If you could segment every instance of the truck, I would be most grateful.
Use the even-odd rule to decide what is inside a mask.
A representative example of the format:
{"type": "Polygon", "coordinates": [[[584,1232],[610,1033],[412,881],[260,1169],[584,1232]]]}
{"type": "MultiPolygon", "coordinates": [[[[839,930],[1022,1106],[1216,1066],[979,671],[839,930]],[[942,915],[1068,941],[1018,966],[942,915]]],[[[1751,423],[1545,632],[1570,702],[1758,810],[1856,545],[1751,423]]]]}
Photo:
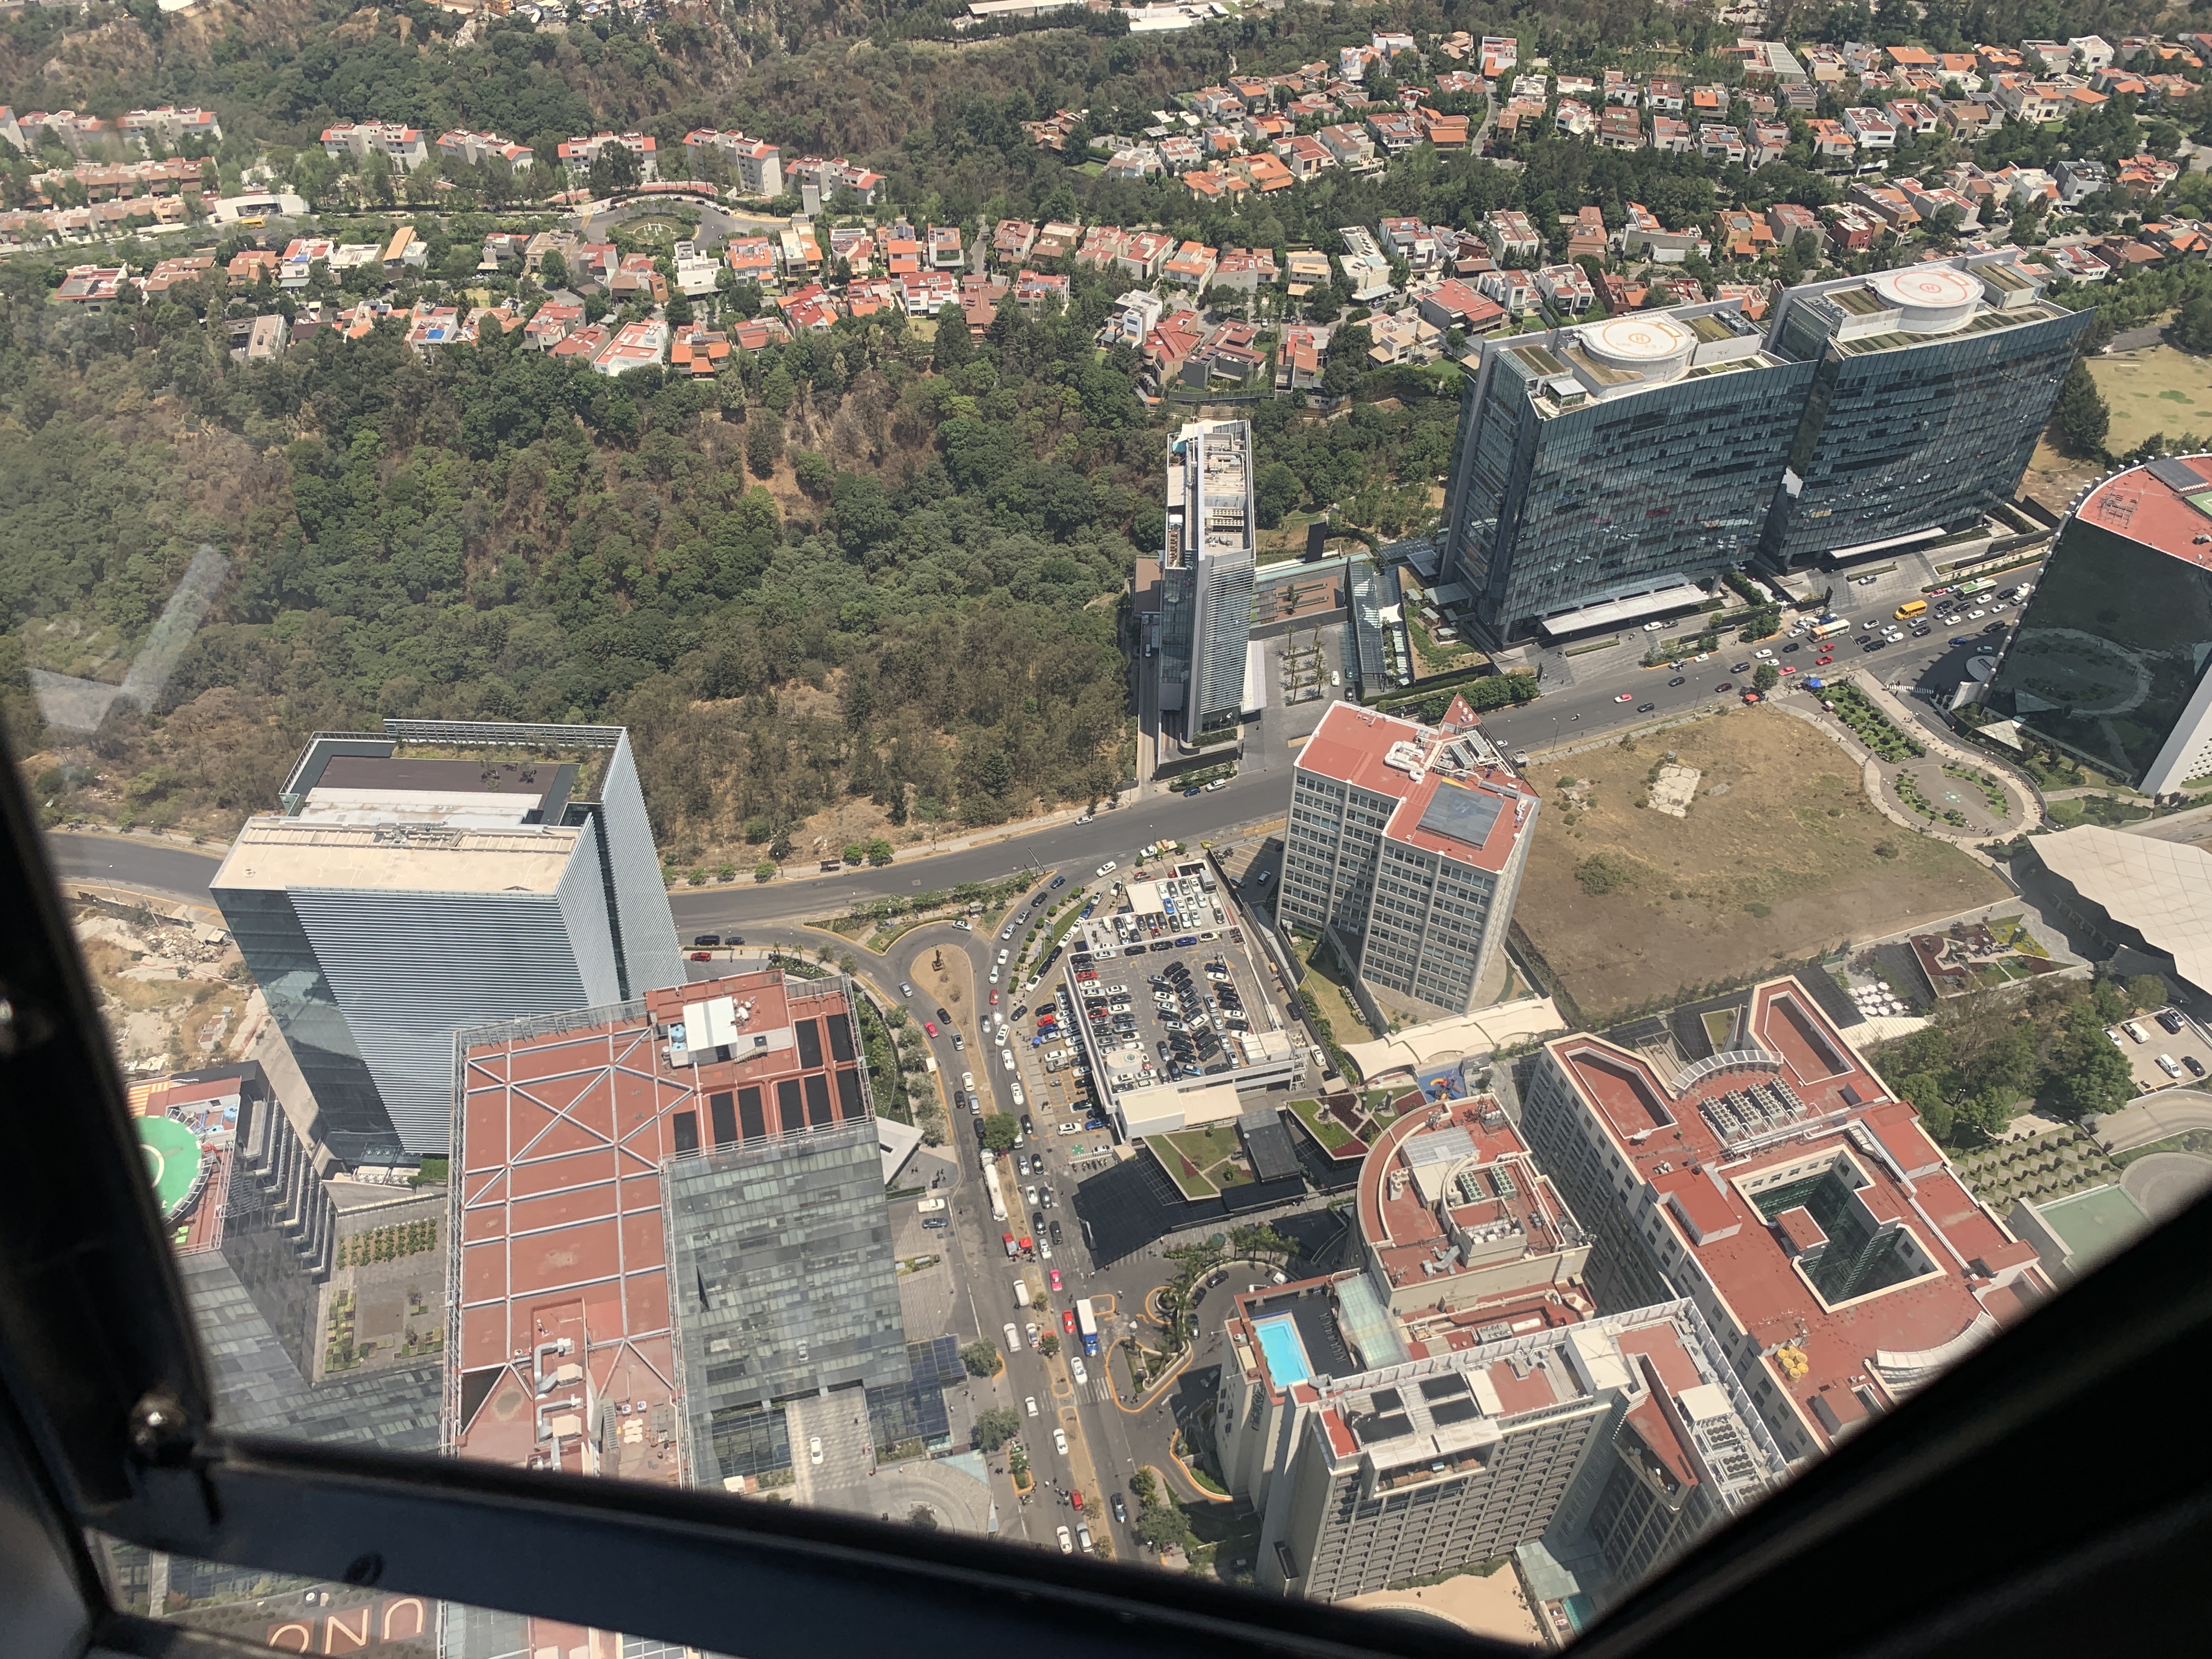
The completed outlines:
{"type": "Polygon", "coordinates": [[[1098,1328],[1091,1298],[1085,1297],[1077,1299],[1074,1304],[1078,1331],[1082,1340],[1085,1357],[1096,1358],[1100,1352],[1098,1328]]]}
{"type": "Polygon", "coordinates": [[[982,1165],[986,1185],[989,1195],[994,1221],[1003,1222],[1006,1219],[1007,1212],[995,1158],[988,1156],[982,1165]]]}

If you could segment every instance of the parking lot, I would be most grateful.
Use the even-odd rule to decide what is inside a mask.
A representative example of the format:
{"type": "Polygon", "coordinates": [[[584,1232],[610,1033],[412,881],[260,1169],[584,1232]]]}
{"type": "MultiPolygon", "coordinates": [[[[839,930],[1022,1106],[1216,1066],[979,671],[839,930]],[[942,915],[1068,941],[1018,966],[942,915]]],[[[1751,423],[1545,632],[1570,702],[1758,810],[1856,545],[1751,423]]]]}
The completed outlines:
{"type": "Polygon", "coordinates": [[[2142,1016],[2118,1027],[2108,1028],[2108,1034],[2129,1057],[2138,1094],[2176,1086],[2204,1087],[2206,1079],[2212,1076],[2212,1041],[2201,1028],[2175,1010],[2168,1009],[2142,1016]],[[2179,1069],[2179,1075],[2170,1074],[2158,1063],[2160,1056],[2171,1059],[2179,1069]],[[2168,1023],[2179,1024],[2178,1032],[2166,1029],[2168,1023]],[[2144,1040],[2135,1040],[2138,1031],[2144,1040]]]}

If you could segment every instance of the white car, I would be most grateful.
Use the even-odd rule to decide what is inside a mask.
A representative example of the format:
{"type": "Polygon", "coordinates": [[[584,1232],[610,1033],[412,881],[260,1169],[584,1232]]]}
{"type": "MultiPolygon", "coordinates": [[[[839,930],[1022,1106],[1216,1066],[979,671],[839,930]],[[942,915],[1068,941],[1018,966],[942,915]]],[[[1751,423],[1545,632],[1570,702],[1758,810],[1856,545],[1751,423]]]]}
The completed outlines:
{"type": "Polygon", "coordinates": [[[1972,609],[1968,613],[1968,620],[1975,620],[1983,617],[1986,613],[1985,610],[1979,608],[1972,609]]]}
{"type": "Polygon", "coordinates": [[[1015,1070],[1015,1062],[1011,1051],[1002,1049],[1000,1053],[1005,1069],[1010,1072],[1015,1070]]]}
{"type": "Polygon", "coordinates": [[[1048,1240],[1041,1238],[1036,1242],[1040,1261],[1053,1261],[1053,1251],[1048,1240]]]}
{"type": "Polygon", "coordinates": [[[1025,1098],[1024,1091],[1019,1084],[1016,1082],[1012,1088],[1012,1103],[1018,1109],[1025,1105],[1025,1098]]]}
{"type": "Polygon", "coordinates": [[[1098,878],[1104,878],[1118,869],[1118,861],[1109,860],[1097,868],[1096,874],[1098,878]]]}
{"type": "Polygon", "coordinates": [[[1024,1195],[1028,1204],[1033,1207],[1037,1206],[1039,1202],[1037,1189],[1034,1184],[1024,1188],[1024,1195]]]}
{"type": "Polygon", "coordinates": [[[971,1092],[975,1091],[975,1084],[972,1072],[964,1072],[962,1075],[962,1085],[964,1090],[971,1092]]]}
{"type": "Polygon", "coordinates": [[[1662,631],[1668,625],[1664,620],[1648,623],[1644,625],[1644,631],[1650,632],[1656,632],[1662,631]]]}
{"type": "Polygon", "coordinates": [[[1027,1415],[1033,1418],[1039,1415],[1037,1404],[1035,1396],[1027,1396],[1024,1401],[1027,1415]]]}
{"type": "Polygon", "coordinates": [[[1771,659],[1775,653],[1771,648],[1760,647],[1754,651],[1753,654],[1755,658],[1763,659],[1771,659]]]}
{"type": "Polygon", "coordinates": [[[1009,951],[1004,948],[998,952],[997,960],[999,963],[1003,964],[1008,960],[1009,951]]]}
{"type": "Polygon", "coordinates": [[[824,1462],[823,1443],[819,1436],[810,1437],[808,1446],[810,1461],[812,1465],[820,1467],[824,1462]]]}
{"type": "Polygon", "coordinates": [[[1064,1456],[1067,1452],[1067,1443],[1065,1430],[1056,1426],[1052,1432],[1056,1452],[1064,1456]]]}
{"type": "Polygon", "coordinates": [[[988,982],[994,986],[998,983],[1000,975],[999,968],[994,966],[991,970],[988,975],[988,982]]]}
{"type": "Polygon", "coordinates": [[[1071,1373],[1074,1382],[1079,1384],[1087,1383],[1087,1371],[1081,1356],[1070,1355],[1070,1364],[1071,1373]]]}
{"type": "Polygon", "coordinates": [[[1010,1352],[1021,1346],[1021,1340],[1015,1325],[1010,1322],[1002,1328],[1007,1351],[1010,1352]]]}
{"type": "Polygon", "coordinates": [[[1064,1554],[1071,1554],[1075,1552],[1069,1527],[1061,1524],[1056,1529],[1059,1549],[1064,1554]]]}
{"type": "Polygon", "coordinates": [[[1085,825],[1092,822],[1094,817],[1093,814],[1087,812],[1074,821],[1079,825],[1085,825]]]}

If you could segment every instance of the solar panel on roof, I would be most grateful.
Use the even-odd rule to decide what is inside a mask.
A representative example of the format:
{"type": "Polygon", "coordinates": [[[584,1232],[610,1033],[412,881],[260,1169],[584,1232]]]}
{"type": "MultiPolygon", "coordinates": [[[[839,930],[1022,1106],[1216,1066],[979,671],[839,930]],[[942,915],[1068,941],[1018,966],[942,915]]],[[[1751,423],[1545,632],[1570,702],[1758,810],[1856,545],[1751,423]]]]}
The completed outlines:
{"type": "Polygon", "coordinates": [[[1462,1397],[1437,1404],[1431,1407],[1430,1414],[1432,1424],[1439,1427],[1472,1419],[1480,1415],[1479,1408],[1473,1400],[1462,1397]]]}
{"type": "Polygon", "coordinates": [[[1441,780],[1418,823],[1419,828],[1477,848],[1484,845],[1504,806],[1503,799],[1489,792],[1441,780]]]}
{"type": "Polygon", "coordinates": [[[1468,1386],[1464,1376],[1456,1372],[1449,1372],[1422,1380],[1420,1390],[1425,1399],[1433,1401],[1466,1394],[1468,1386]]]}
{"type": "Polygon", "coordinates": [[[2208,481],[2204,476],[2185,462],[2177,458],[2162,458],[2150,462],[2147,469],[2154,478],[2181,493],[2186,494],[2203,489],[2208,481]]]}
{"type": "Polygon", "coordinates": [[[1396,1389],[1385,1388],[1376,1391],[1370,1397],[1370,1404],[1376,1412],[1387,1413],[1401,1411],[1403,1407],[1402,1398],[1396,1389]]]}
{"type": "Polygon", "coordinates": [[[1411,1419],[1401,1412],[1381,1417],[1361,1419],[1354,1426],[1355,1435],[1363,1444],[1373,1444],[1408,1435],[1412,1431],[1411,1419]]]}

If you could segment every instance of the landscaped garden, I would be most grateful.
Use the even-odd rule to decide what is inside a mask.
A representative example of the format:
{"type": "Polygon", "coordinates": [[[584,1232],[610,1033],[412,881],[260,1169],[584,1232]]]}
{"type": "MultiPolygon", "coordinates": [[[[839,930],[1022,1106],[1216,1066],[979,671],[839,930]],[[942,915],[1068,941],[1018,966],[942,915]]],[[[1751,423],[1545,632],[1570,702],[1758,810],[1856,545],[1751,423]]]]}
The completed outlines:
{"type": "Polygon", "coordinates": [[[1349,1092],[1329,1095],[1327,1098],[1296,1100],[1290,1103],[1292,1115],[1329,1158],[1353,1164],[1362,1159],[1398,1115],[1392,1103],[1396,1091],[1375,1088],[1356,1095],[1349,1092]]]}
{"type": "MultiPolygon", "coordinates": [[[[1854,687],[1844,683],[1828,685],[1820,695],[1830,709],[1877,758],[1894,762],[1922,757],[1925,749],[1898,728],[1873,702],[1854,687]]],[[[1928,815],[1936,816],[1931,807],[1928,815]]]]}
{"type": "Polygon", "coordinates": [[[2019,1200],[2038,1204],[2118,1180],[2121,1168],[2087,1133],[2070,1125],[2032,1138],[1999,1143],[1959,1157],[1959,1171],[1978,1198],[2002,1216],[2019,1200]]]}
{"type": "Polygon", "coordinates": [[[1240,1138],[1233,1124],[1222,1122],[1146,1138],[1145,1143],[1186,1199],[1195,1200],[1218,1195],[1224,1188],[1253,1182],[1240,1138]]]}

